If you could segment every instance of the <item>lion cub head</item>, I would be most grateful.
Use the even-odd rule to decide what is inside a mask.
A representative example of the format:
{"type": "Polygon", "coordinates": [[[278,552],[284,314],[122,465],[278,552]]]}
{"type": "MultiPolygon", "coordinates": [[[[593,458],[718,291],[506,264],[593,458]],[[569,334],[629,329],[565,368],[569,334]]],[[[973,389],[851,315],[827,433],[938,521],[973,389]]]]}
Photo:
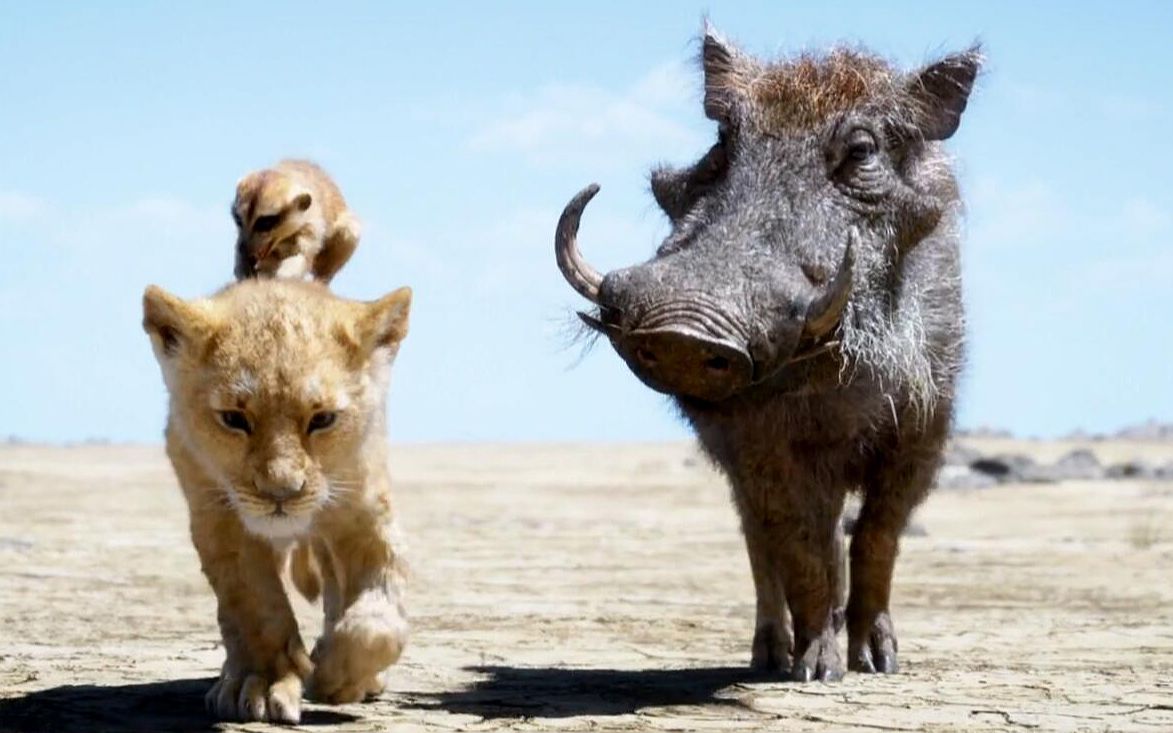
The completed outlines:
{"type": "Polygon", "coordinates": [[[181,445],[207,481],[210,495],[226,497],[250,532],[275,540],[296,537],[309,529],[319,508],[344,496],[358,481],[356,471],[365,450],[378,450],[384,438],[384,408],[391,363],[407,329],[412,291],[404,287],[372,303],[338,299],[320,284],[281,280],[249,280],[228,287],[208,299],[185,301],[153,285],[144,293],[144,320],[170,396],[169,439],[181,445]]]}

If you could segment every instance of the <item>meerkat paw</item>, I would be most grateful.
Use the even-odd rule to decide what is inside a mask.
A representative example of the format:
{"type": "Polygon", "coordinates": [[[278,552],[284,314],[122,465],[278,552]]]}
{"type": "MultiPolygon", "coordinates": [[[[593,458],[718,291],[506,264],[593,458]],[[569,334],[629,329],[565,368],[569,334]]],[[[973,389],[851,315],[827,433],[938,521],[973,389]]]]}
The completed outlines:
{"type": "Polygon", "coordinates": [[[333,704],[357,702],[382,692],[384,684],[379,674],[398,660],[407,641],[407,624],[398,608],[393,604],[385,602],[366,602],[359,600],[336,625],[319,639],[312,656],[315,666],[309,685],[309,696],[313,699],[333,704]]]}
{"type": "Polygon", "coordinates": [[[274,276],[279,279],[286,279],[303,280],[309,278],[311,271],[311,262],[304,254],[296,254],[285,258],[277,265],[274,276]]]}

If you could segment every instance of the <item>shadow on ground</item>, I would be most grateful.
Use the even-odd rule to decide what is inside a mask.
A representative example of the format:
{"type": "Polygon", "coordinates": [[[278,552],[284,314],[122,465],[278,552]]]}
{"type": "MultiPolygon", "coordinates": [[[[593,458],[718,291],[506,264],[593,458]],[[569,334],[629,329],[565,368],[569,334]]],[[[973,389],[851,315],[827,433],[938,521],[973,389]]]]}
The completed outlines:
{"type": "Polygon", "coordinates": [[[498,666],[476,666],[465,669],[488,676],[467,689],[456,691],[410,695],[409,700],[399,703],[400,708],[436,710],[476,715],[486,718],[599,716],[628,714],[652,707],[686,705],[740,705],[734,697],[718,695],[722,690],[736,684],[771,679],[744,667],[714,668],[626,670],[606,669],[537,668],[498,666]]]}
{"type": "MultiPolygon", "coordinates": [[[[219,730],[215,721],[205,713],[203,698],[215,679],[205,678],[113,686],[79,685],[61,686],[31,693],[22,697],[0,699],[0,733],[187,733],[209,733],[219,730]]],[[[354,716],[330,711],[303,710],[301,725],[332,725],[358,720],[354,716]]]]}

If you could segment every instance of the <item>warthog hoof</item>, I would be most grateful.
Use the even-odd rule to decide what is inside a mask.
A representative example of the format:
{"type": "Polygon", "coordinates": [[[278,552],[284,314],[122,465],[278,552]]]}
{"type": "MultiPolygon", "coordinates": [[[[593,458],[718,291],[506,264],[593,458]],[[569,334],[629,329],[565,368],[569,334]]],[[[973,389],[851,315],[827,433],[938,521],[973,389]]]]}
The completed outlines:
{"type": "Polygon", "coordinates": [[[881,612],[872,624],[861,632],[849,634],[849,668],[856,672],[889,674],[898,672],[897,653],[898,646],[891,618],[887,612],[881,612]]]}
{"type": "Polygon", "coordinates": [[[793,681],[800,682],[820,681],[827,682],[840,680],[844,673],[844,667],[837,642],[833,624],[829,623],[819,635],[804,641],[802,638],[796,639],[795,655],[790,677],[793,681]]]}
{"type": "Polygon", "coordinates": [[[779,623],[767,623],[758,627],[753,638],[751,668],[758,671],[770,673],[778,673],[789,666],[790,660],[791,644],[788,631],[779,623]]]}

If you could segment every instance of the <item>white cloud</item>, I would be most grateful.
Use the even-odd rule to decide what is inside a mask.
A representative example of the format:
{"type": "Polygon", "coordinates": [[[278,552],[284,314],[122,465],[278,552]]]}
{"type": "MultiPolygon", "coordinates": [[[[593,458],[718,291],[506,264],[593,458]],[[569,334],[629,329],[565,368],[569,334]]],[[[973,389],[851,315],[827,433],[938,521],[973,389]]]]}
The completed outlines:
{"type": "Polygon", "coordinates": [[[1051,117],[1065,117],[1076,113],[1085,119],[1090,117],[1107,126],[1126,126],[1160,121],[1168,118],[1169,108],[1152,97],[1107,90],[1101,86],[1087,85],[1072,86],[1050,85],[1014,80],[1005,80],[1001,91],[1016,110],[1033,115],[1043,115],[1051,117]]]}
{"type": "Polygon", "coordinates": [[[1040,181],[1030,181],[1022,184],[1012,185],[990,179],[976,181],[968,200],[969,219],[972,224],[972,240],[981,247],[1002,248],[1018,247],[1020,242],[1039,238],[1050,239],[1060,230],[1068,226],[1071,213],[1069,206],[1052,186],[1040,181]]]}
{"type": "Polygon", "coordinates": [[[629,162],[633,153],[641,159],[682,155],[696,152],[704,145],[705,135],[700,128],[684,124],[681,120],[698,121],[696,82],[683,64],[673,64],[656,66],[625,90],[615,91],[595,86],[552,84],[529,93],[511,95],[503,104],[508,110],[474,134],[468,144],[477,151],[520,153],[532,162],[541,165],[571,162],[629,162]]]}
{"type": "Polygon", "coordinates": [[[82,289],[98,303],[123,297],[137,298],[146,282],[166,283],[191,294],[207,291],[231,279],[235,233],[226,206],[197,204],[170,196],[150,196],[105,206],[77,206],[55,201],[32,200],[33,204],[14,197],[3,201],[23,203],[9,207],[27,218],[12,219],[10,236],[22,243],[23,252],[12,278],[5,282],[5,297],[33,302],[59,290],[60,282],[87,283],[82,289]]]}
{"type": "Polygon", "coordinates": [[[8,192],[0,191],[0,221],[20,221],[38,218],[48,212],[48,206],[45,201],[36,197],[16,192],[8,192]]]}
{"type": "Polygon", "coordinates": [[[678,106],[684,103],[691,104],[697,100],[700,81],[699,75],[691,70],[690,66],[677,62],[668,62],[657,66],[640,78],[632,88],[631,95],[647,103],[668,107],[678,106]]]}
{"type": "Polygon", "coordinates": [[[976,182],[969,197],[969,218],[972,224],[972,239],[981,247],[1018,248],[1025,242],[1060,242],[1072,239],[1084,241],[1097,238],[1117,246],[1121,243],[1145,243],[1173,235],[1173,217],[1168,206],[1163,206],[1149,198],[1137,197],[1115,202],[1081,202],[1063,194],[1057,186],[1038,180],[1009,184],[991,179],[983,179],[976,182]]]}
{"type": "Polygon", "coordinates": [[[183,200],[167,197],[149,197],[134,201],[114,211],[116,217],[185,226],[189,225],[204,226],[209,224],[211,218],[227,221],[227,206],[213,212],[206,207],[201,208],[183,200]]]}
{"type": "Polygon", "coordinates": [[[49,243],[63,250],[78,252],[99,250],[112,259],[133,255],[141,257],[144,247],[157,248],[169,258],[184,257],[182,250],[221,250],[220,254],[230,254],[233,246],[234,231],[226,206],[197,205],[178,198],[163,196],[150,196],[103,208],[53,208],[57,213],[47,232],[49,243]]]}
{"type": "Polygon", "coordinates": [[[1082,263],[1073,270],[1072,284],[1081,289],[1079,301],[1086,300],[1088,293],[1111,294],[1139,301],[1155,291],[1167,292],[1168,284],[1173,281],[1173,250],[1167,249],[1158,251],[1139,252],[1107,257],[1094,262],[1082,263]]]}
{"type": "Polygon", "coordinates": [[[1126,235],[1149,238],[1165,237],[1166,241],[1173,232],[1173,218],[1168,207],[1162,207],[1147,199],[1135,198],[1125,203],[1119,215],[1119,226],[1126,235]]]}
{"type": "Polygon", "coordinates": [[[1173,281],[1173,251],[1168,244],[1173,235],[1173,218],[1168,207],[1151,198],[1137,197],[1114,201],[1086,201],[1064,194],[1059,186],[1033,180],[1014,186],[991,180],[977,181],[970,198],[971,230],[967,238],[969,274],[977,295],[1005,307],[1007,298],[1014,298],[1013,310],[1039,320],[1079,317],[1093,307],[1125,312],[1134,311],[1173,281]]]}

